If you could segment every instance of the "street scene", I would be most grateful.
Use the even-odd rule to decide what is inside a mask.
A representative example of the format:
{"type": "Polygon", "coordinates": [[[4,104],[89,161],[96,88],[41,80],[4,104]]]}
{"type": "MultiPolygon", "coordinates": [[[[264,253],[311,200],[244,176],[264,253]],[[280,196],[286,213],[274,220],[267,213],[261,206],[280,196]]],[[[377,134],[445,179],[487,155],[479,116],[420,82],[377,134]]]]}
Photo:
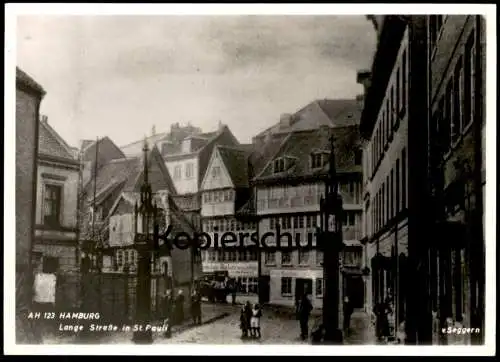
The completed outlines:
{"type": "Polygon", "coordinates": [[[486,19],[480,15],[428,15],[180,16],[76,16],[22,15],[17,20],[16,107],[16,251],[15,328],[17,344],[112,344],[347,345],[484,345],[486,336],[486,241],[485,237],[486,173],[486,19]]]}

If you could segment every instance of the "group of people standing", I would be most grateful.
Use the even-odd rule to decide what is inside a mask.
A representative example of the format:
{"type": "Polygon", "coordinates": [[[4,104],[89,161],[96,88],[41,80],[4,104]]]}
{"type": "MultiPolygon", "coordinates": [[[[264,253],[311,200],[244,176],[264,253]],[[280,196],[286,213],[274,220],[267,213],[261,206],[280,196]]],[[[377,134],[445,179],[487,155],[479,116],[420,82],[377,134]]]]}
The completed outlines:
{"type": "MultiPolygon", "coordinates": [[[[172,326],[182,324],[185,318],[184,311],[185,297],[182,289],[179,289],[177,295],[174,297],[171,290],[167,288],[162,300],[162,308],[164,324],[166,330],[165,334],[166,338],[171,336],[171,330],[172,326]]],[[[201,319],[202,315],[201,310],[201,295],[196,287],[194,288],[191,294],[191,301],[190,305],[191,309],[191,315],[193,319],[193,323],[196,324],[201,325],[201,319]]]]}
{"type": "Polygon", "coordinates": [[[261,308],[259,304],[255,304],[252,306],[248,300],[241,309],[240,318],[240,328],[242,331],[242,339],[249,338],[261,338],[261,327],[260,320],[262,316],[262,312],[261,308]]]}
{"type": "Polygon", "coordinates": [[[391,323],[389,323],[390,315],[391,317],[393,313],[392,298],[388,297],[383,301],[378,302],[374,305],[373,312],[375,319],[375,326],[376,336],[379,341],[387,341],[391,336],[391,323]]]}

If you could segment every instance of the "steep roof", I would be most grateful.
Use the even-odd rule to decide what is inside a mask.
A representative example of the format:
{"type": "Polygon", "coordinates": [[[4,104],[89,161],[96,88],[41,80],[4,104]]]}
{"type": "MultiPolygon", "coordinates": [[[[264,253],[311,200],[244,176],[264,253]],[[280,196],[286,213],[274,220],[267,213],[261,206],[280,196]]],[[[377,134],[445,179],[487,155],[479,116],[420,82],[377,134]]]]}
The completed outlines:
{"type": "Polygon", "coordinates": [[[49,124],[45,121],[40,121],[38,145],[38,151],[39,155],[53,156],[54,157],[75,161],[74,155],[72,149],[49,124]]]}
{"type": "Polygon", "coordinates": [[[38,83],[30,76],[25,72],[18,67],[16,67],[16,86],[19,85],[28,88],[42,96],[44,96],[46,93],[42,86],[38,83]]]}
{"type": "MultiPolygon", "coordinates": [[[[133,157],[141,154],[144,143],[144,139],[130,143],[121,147],[120,148],[126,157],[133,157]]],[[[161,133],[151,136],[144,138],[150,145],[154,144],[155,145],[160,142],[167,139],[168,133],[163,132],[165,133],[161,133]]]]}
{"type": "Polygon", "coordinates": [[[335,152],[337,171],[339,173],[361,172],[361,166],[354,163],[355,155],[355,151],[359,146],[359,134],[357,126],[342,127],[330,128],[330,132],[324,129],[319,129],[307,131],[298,131],[290,133],[279,149],[269,161],[255,179],[257,181],[277,181],[285,179],[289,180],[295,178],[323,176],[327,173],[329,168],[327,162],[323,168],[317,169],[311,169],[310,164],[310,157],[313,152],[329,152],[329,135],[333,134],[335,141],[335,152]],[[274,173],[273,166],[273,161],[278,158],[289,158],[291,162],[289,167],[283,172],[279,173],[274,173]]]}
{"type": "Polygon", "coordinates": [[[250,153],[240,148],[217,145],[216,147],[228,172],[231,179],[235,188],[240,188],[249,187],[249,161],[250,153]]]}
{"type": "Polygon", "coordinates": [[[255,149],[250,156],[250,162],[253,167],[255,175],[258,175],[266,165],[275,155],[279,150],[282,145],[290,134],[280,133],[282,134],[275,134],[269,135],[265,141],[261,144],[256,144],[255,149]]]}
{"type": "Polygon", "coordinates": [[[316,129],[322,126],[335,127],[341,127],[358,124],[361,116],[361,110],[360,103],[355,99],[324,99],[320,100],[316,100],[308,104],[293,114],[288,124],[282,124],[279,122],[255,136],[254,139],[261,137],[269,133],[273,134],[278,133],[287,133],[295,131],[316,129]]]}

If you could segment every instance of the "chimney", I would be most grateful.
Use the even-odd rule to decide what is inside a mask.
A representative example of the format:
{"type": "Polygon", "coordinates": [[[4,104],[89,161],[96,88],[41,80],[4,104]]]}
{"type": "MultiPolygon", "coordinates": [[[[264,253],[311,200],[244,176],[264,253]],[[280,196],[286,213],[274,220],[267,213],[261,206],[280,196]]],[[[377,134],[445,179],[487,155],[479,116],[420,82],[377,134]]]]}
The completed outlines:
{"type": "Polygon", "coordinates": [[[292,115],[287,113],[285,113],[280,115],[280,129],[284,129],[290,127],[292,123],[292,115]]]}
{"type": "Polygon", "coordinates": [[[40,115],[40,121],[46,124],[48,124],[48,116],[44,115],[40,115]]]}
{"type": "Polygon", "coordinates": [[[154,124],[152,127],[152,132],[151,130],[152,136],[154,136],[156,135],[156,129],[154,124]]]}
{"type": "Polygon", "coordinates": [[[218,122],[218,131],[221,131],[224,127],[224,125],[221,121],[220,119],[218,122]]]}

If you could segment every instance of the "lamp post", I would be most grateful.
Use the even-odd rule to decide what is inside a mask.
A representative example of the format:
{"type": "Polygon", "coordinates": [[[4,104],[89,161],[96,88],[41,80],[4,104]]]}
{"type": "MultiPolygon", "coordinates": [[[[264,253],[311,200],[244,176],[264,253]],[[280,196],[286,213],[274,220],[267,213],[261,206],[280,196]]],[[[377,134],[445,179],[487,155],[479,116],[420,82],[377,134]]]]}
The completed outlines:
{"type": "Polygon", "coordinates": [[[133,338],[133,342],[139,344],[149,344],[153,342],[151,327],[148,331],[145,326],[151,322],[151,266],[152,254],[154,247],[154,240],[157,209],[156,203],[153,205],[151,185],[148,180],[148,162],[147,158],[148,148],[146,140],[143,148],[144,156],[144,181],[140,191],[140,205],[135,204],[135,227],[134,225],[135,237],[134,243],[138,254],[136,297],[135,324],[139,325],[139,328],[134,330],[133,338]]]}
{"type": "Polygon", "coordinates": [[[324,254],[324,268],[323,268],[325,287],[325,291],[323,301],[323,324],[325,332],[324,339],[324,343],[335,344],[343,344],[343,339],[342,332],[339,328],[339,294],[340,264],[339,262],[340,252],[344,246],[343,241],[342,230],[343,218],[342,199],[338,191],[338,183],[335,164],[334,143],[334,139],[332,135],[329,140],[330,144],[329,172],[325,185],[325,197],[321,199],[320,203],[321,217],[321,248],[324,254]]]}

